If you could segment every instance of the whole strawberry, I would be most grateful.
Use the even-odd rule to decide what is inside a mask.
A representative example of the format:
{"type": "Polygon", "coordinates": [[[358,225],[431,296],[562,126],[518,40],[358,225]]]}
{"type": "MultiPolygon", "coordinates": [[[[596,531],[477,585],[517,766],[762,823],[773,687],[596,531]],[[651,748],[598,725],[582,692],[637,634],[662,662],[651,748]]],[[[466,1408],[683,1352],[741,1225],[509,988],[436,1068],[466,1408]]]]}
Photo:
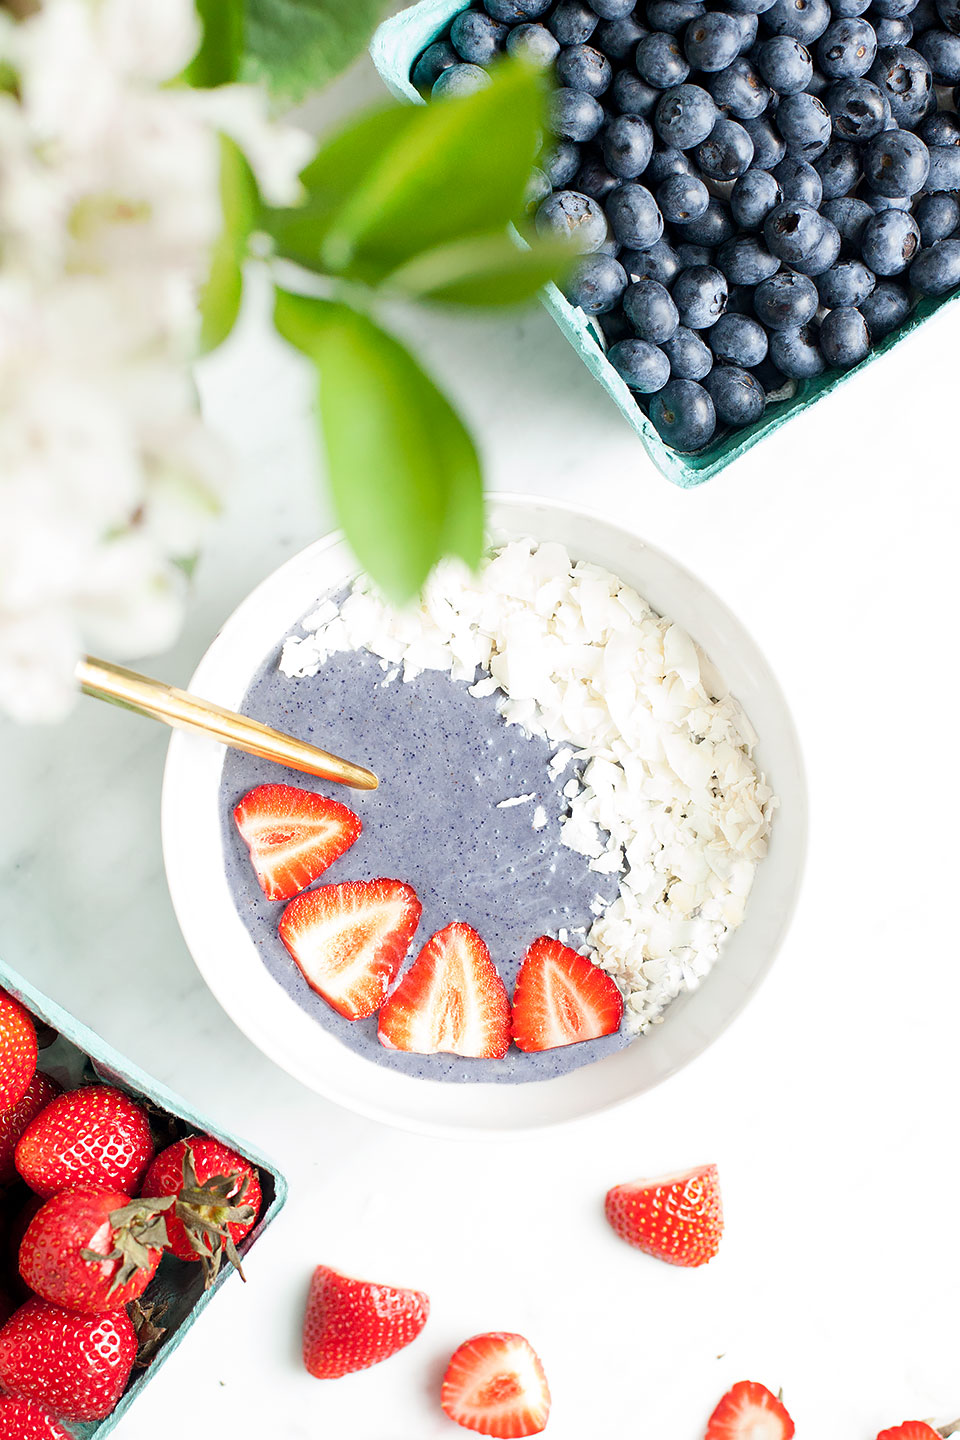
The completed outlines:
{"type": "Polygon", "coordinates": [[[0,1434],[7,1440],[70,1440],[70,1436],[58,1423],[47,1409],[31,1400],[0,1396],[0,1434]]]}
{"type": "Polygon", "coordinates": [[[677,1266],[698,1267],[716,1256],[723,1230],[722,1207],[718,1173],[715,1166],[708,1165],[659,1180],[641,1181],[616,1186],[607,1193],[605,1204],[607,1219],[618,1235],[628,1243],[655,1257],[677,1266]]]}
{"type": "Polygon", "coordinates": [[[102,1420],[114,1410],[124,1390],[138,1349],[133,1324],[123,1310],[100,1315],[82,1315],[53,1306],[40,1299],[31,1299],[19,1309],[0,1331],[0,1386],[10,1396],[32,1399],[48,1407],[62,1419],[79,1422],[102,1420]]]}
{"type": "Polygon", "coordinates": [[[0,1114],[0,1187],[16,1179],[15,1149],[23,1133],[32,1121],[61,1091],[60,1085],[49,1077],[38,1072],[34,1077],[25,1093],[17,1103],[0,1114]]]}
{"type": "Polygon", "coordinates": [[[188,1137],[160,1151],[148,1169],[143,1186],[145,1195],[177,1197],[175,1207],[166,1215],[170,1251],[181,1260],[202,1262],[207,1287],[213,1282],[225,1257],[243,1274],[236,1246],[254,1225],[261,1206],[262,1196],[257,1170],[239,1154],[210,1137],[188,1137]]]}
{"type": "Polygon", "coordinates": [[[22,1004],[5,992],[0,991],[0,1111],[4,1111],[17,1104],[26,1092],[36,1072],[38,1049],[36,1031],[32,1017],[22,1004]]]}
{"type": "Polygon", "coordinates": [[[33,1191],[47,1198],[65,1189],[87,1187],[136,1194],[154,1152],[148,1117],[143,1109],[123,1092],[110,1086],[90,1085],[58,1096],[28,1125],[16,1148],[16,1167],[33,1191]]]}
{"type": "Polygon", "coordinates": [[[19,1273],[30,1289],[52,1304],[88,1314],[116,1310],[141,1295],[158,1268],[167,1237],[163,1214],[174,1203],[172,1199],[131,1201],[125,1194],[92,1190],[65,1191],[45,1203],[28,1226],[19,1249],[19,1273]]]}
{"type": "Polygon", "coordinates": [[[429,1314],[429,1299],[421,1292],[355,1280],[321,1264],[314,1272],[308,1299],[303,1336],[303,1359],[307,1370],[317,1378],[334,1378],[378,1364],[411,1343],[423,1329],[429,1314]]]}

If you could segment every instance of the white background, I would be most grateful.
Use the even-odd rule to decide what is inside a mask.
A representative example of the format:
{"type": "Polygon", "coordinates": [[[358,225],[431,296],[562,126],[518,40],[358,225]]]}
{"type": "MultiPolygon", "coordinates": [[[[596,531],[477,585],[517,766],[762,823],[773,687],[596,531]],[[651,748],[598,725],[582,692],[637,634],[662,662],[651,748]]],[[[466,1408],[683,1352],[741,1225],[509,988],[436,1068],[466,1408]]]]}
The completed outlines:
{"type": "MultiPolygon", "coordinates": [[[[408,1136],[351,1116],[306,1092],[258,1053],[225,1017],[197,975],[174,922],[162,871],[157,821],[165,731],[87,699],[60,730],[3,732],[5,777],[0,835],[0,950],[8,962],[194,1104],[271,1153],[292,1182],[290,1204],[250,1257],[247,1288],[232,1281],[116,1432],[119,1440],[160,1440],[175,1430],[296,1440],[454,1440],[436,1398],[447,1355],[467,1335],[493,1327],[522,1330],[542,1355],[554,1393],[551,1440],[699,1440],[712,1405],[729,1383],[748,1376],[783,1389],[803,1440],[871,1440],[883,1424],[960,1414],[960,1149],[956,1106],[960,961],[957,943],[958,718],[956,595],[960,417],[958,313],[948,313],[697,492],[680,492],[658,475],[636,438],[542,311],[501,320],[415,318],[410,332],[481,438],[490,485],[583,502],[678,556],[732,605],[767,653],[794,709],[809,768],[813,825],[807,882],[791,935],[765,988],[729,1033],[698,1063],[657,1091],[603,1118],[532,1140],[467,1145],[408,1136]],[[417,1344],[378,1369],[334,1382],[315,1382],[299,1366],[299,1328],[310,1269],[321,1260],[359,1275],[428,1290],[434,1313],[417,1344]],[[629,1250],[606,1228],[600,1206],[609,1184],[704,1161],[719,1163],[729,1223],[719,1259],[701,1272],[676,1271],[629,1250]]],[[[167,680],[184,683],[218,625],[257,581],[330,526],[308,419],[310,380],[270,334],[254,300],[237,333],[201,374],[206,410],[236,450],[222,515],[201,565],[187,633],[175,653],[151,664],[167,680]]],[[[324,99],[327,114],[377,91],[366,63],[324,99]]]]}

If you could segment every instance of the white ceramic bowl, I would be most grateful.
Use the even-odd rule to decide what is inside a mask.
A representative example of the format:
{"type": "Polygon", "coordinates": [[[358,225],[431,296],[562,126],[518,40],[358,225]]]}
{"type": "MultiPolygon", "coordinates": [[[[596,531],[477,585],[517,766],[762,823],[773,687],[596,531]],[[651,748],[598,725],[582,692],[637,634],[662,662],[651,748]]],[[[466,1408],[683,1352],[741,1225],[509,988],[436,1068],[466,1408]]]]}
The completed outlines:
{"type": "MultiPolygon", "coordinates": [[[[806,845],[806,796],[801,753],[786,702],[764,658],[737,619],[709,589],[671,558],[615,525],[581,510],[526,497],[498,496],[491,509],[491,532],[495,541],[527,536],[563,542],[575,557],[604,565],[640,591],[655,608],[686,628],[719,667],[761,736],[756,758],[780,798],[768,856],[760,866],[742,926],[726,942],[721,959],[701,988],[674,1001],[663,1023],[625,1049],[558,1078],[518,1084],[451,1084],[416,1078],[369,1062],[318,1025],[268,974],[234,906],[223,863],[219,793],[223,754],[219,745],[179,732],[171,738],[163,786],[162,827],[167,878],[181,929],[201,973],[227,1013],[262,1051],[302,1082],[332,1100],[379,1121],[437,1134],[465,1136],[525,1131],[587,1116],[646,1092],[698,1056],[729,1025],[761,983],[786,932],[800,884],[806,845]]],[[[194,693],[237,709],[262,660],[321,595],[351,578],[356,566],[343,540],[336,533],[309,547],[270,576],[240,605],[211,644],[190,682],[194,693]]]]}

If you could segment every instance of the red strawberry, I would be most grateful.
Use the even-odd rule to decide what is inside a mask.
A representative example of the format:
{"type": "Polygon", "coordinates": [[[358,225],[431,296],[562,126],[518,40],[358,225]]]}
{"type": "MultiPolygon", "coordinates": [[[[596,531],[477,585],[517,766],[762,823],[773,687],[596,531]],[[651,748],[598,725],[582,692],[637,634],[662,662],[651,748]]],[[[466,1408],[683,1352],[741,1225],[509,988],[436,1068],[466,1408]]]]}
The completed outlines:
{"type": "Polygon", "coordinates": [[[708,1423],[704,1440],[791,1440],[795,1433],[794,1424],[781,1401],[762,1385],[756,1382],[743,1381],[736,1384],[720,1401],[708,1423]]]}
{"type": "Polygon", "coordinates": [[[173,1199],[131,1201],[126,1194],[89,1190],[63,1191],[45,1203],[28,1226],[19,1250],[19,1273],[32,1290],[53,1305],[91,1314],[117,1309],[140,1296],[155,1273],[168,1238],[162,1212],[173,1205],[173,1199]]]}
{"type": "Polygon", "coordinates": [[[432,936],[381,1009],[378,1035],[381,1043],[389,1048],[425,1054],[442,1052],[480,1058],[503,1058],[510,1044],[510,1007],[505,988],[480,935],[467,924],[456,922],[432,936]]]}
{"type": "Polygon", "coordinates": [[[494,1437],[522,1437],[540,1433],[546,1426],[550,1410],[550,1393],[540,1360],[525,1338],[515,1334],[496,1332],[476,1336],[460,1345],[450,1360],[442,1386],[441,1405],[448,1417],[465,1428],[494,1437]]]}
{"type": "Polygon", "coordinates": [[[421,916],[421,907],[413,889],[399,880],[381,879],[319,887],[295,898],[284,910],[279,927],[280,937],[309,983],[334,1009],[351,1021],[366,1018],[378,1011],[405,957],[421,916]]]}
{"type": "Polygon", "coordinates": [[[70,1436],[57,1422],[48,1410],[31,1400],[0,1396],[0,1433],[7,1440],[70,1440],[70,1436]]]}
{"type": "Polygon", "coordinates": [[[15,1179],[17,1174],[14,1155],[16,1146],[28,1125],[61,1091],[61,1086],[54,1080],[38,1071],[18,1103],[0,1114],[0,1185],[4,1185],[15,1179]]]}
{"type": "Polygon", "coordinates": [[[0,1331],[0,1385],[11,1396],[36,1400],[64,1419],[79,1422],[105,1419],[115,1408],[127,1382],[137,1351],[136,1333],[124,1310],[98,1315],[82,1315],[53,1306],[40,1299],[32,1299],[22,1306],[0,1331]]]}
{"type": "Polygon", "coordinates": [[[360,819],[342,803],[286,784],[264,784],[247,793],[234,809],[234,820],[249,850],[252,863],[262,889],[270,900],[288,900],[306,888],[356,841],[362,828],[360,819]]]}
{"type": "Polygon", "coordinates": [[[513,1040],[522,1051],[542,1051],[600,1037],[618,1031],[623,1016],[623,999],[615,982],[593,962],[558,941],[542,935],[530,946],[520,968],[513,997],[513,1040]]]}
{"type": "Polygon", "coordinates": [[[334,1378],[378,1364],[411,1343],[421,1332],[429,1315],[429,1298],[421,1292],[352,1279],[322,1264],[314,1272],[309,1293],[303,1333],[303,1360],[310,1374],[321,1379],[334,1378]]]}
{"type": "Polygon", "coordinates": [[[58,1096],[28,1125],[16,1148],[16,1166],[33,1191],[47,1198],[64,1189],[87,1187],[137,1194],[144,1173],[155,1151],[146,1112],[123,1092],[110,1086],[88,1085],[58,1096]]]}
{"type": "Polygon", "coordinates": [[[678,1266],[697,1267],[710,1261],[717,1252],[723,1230],[723,1216],[717,1166],[709,1165],[657,1180],[643,1180],[614,1187],[607,1193],[605,1205],[608,1221],[621,1238],[648,1254],[678,1266]]]}
{"type": "Polygon", "coordinates": [[[941,1440],[940,1432],[933,1428],[928,1423],[917,1421],[907,1421],[898,1426],[884,1430],[878,1435],[877,1440],[941,1440]]]}
{"type": "Polygon", "coordinates": [[[176,1207],[167,1214],[168,1249],[181,1260],[203,1262],[208,1287],[216,1277],[224,1256],[243,1274],[236,1246],[254,1226],[263,1199],[257,1170],[245,1158],[211,1137],[191,1137],[177,1142],[157,1154],[144,1179],[144,1193],[153,1196],[176,1196],[176,1207]]]}
{"type": "Polygon", "coordinates": [[[6,992],[0,991],[0,1111],[4,1111],[16,1105],[27,1091],[36,1071],[38,1048],[36,1030],[31,1016],[24,1006],[6,992]]]}

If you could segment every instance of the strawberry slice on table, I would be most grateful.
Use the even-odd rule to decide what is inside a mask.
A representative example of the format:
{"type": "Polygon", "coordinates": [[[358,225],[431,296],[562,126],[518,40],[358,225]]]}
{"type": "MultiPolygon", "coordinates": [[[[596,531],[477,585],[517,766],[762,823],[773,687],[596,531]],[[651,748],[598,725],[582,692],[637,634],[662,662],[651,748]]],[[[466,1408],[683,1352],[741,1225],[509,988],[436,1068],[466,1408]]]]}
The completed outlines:
{"type": "Polygon", "coordinates": [[[502,1332],[493,1332],[476,1336],[462,1344],[451,1358],[442,1384],[441,1405],[448,1418],[467,1429],[504,1440],[538,1434],[544,1430],[550,1413],[550,1392],[541,1362],[527,1340],[520,1335],[502,1332]]]}
{"type": "Polygon", "coordinates": [[[642,1180],[613,1187],[607,1194],[605,1204],[606,1217],[618,1235],[628,1243],[650,1255],[677,1266],[696,1267],[707,1263],[716,1255],[723,1231],[723,1213],[717,1166],[708,1165],[656,1180],[642,1180]]]}
{"type": "Polygon", "coordinates": [[[941,1440],[940,1432],[927,1423],[918,1421],[907,1421],[896,1427],[885,1429],[877,1436],[877,1440],[941,1440]]]}
{"type": "Polygon", "coordinates": [[[249,850],[251,861],[262,889],[270,900],[288,900],[305,889],[356,841],[362,829],[360,818],[341,803],[309,791],[283,784],[265,784],[252,789],[238,803],[233,812],[236,825],[249,850]]]}
{"type": "Polygon", "coordinates": [[[312,1278],[303,1330],[303,1358],[306,1369],[317,1378],[336,1378],[380,1363],[410,1344],[422,1331],[429,1315],[429,1298],[421,1292],[353,1279],[322,1265],[317,1267],[312,1278]]]}
{"type": "Polygon", "coordinates": [[[781,1400],[758,1382],[742,1381],[733,1386],[720,1401],[708,1423],[704,1440],[791,1440],[795,1433],[795,1426],[781,1400]]]}
{"type": "Polygon", "coordinates": [[[413,888],[398,880],[384,878],[319,887],[299,896],[285,908],[279,924],[280,937],[311,987],[342,1015],[351,1020],[363,1019],[377,1012],[404,959],[420,919],[421,906],[413,888]]]}
{"type": "Polygon", "coordinates": [[[31,1400],[0,1396],[0,1434],[7,1440],[71,1440],[70,1436],[44,1407],[31,1400]]]}
{"type": "Polygon", "coordinates": [[[593,962],[557,940],[542,935],[530,946],[520,968],[513,997],[513,1038],[519,1049],[527,1052],[551,1049],[601,1037],[619,1030],[623,1014],[623,998],[615,982],[593,962]]]}
{"type": "Polygon", "coordinates": [[[378,1038],[385,1047],[422,1054],[451,1053],[474,1058],[504,1058],[510,1043],[510,1007],[506,990],[481,936],[466,923],[454,922],[432,936],[380,1011],[378,1038]]]}

